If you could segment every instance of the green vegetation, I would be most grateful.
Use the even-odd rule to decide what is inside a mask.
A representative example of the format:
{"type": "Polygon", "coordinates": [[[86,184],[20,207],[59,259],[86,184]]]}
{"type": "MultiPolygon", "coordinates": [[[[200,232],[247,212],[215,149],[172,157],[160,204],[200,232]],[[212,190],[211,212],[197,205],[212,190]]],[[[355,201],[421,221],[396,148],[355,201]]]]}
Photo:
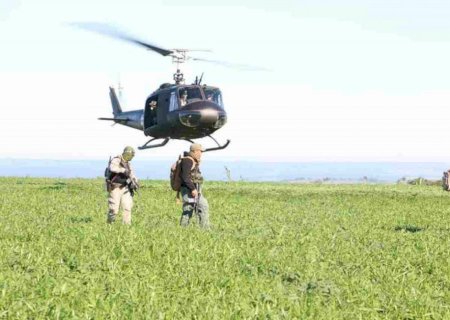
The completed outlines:
{"type": "Polygon", "coordinates": [[[106,319],[247,319],[450,319],[450,195],[437,186],[383,185],[281,184],[232,182],[206,182],[205,192],[210,204],[213,229],[207,233],[196,226],[183,229],[178,226],[180,210],[166,181],[144,181],[143,187],[135,198],[132,227],[119,224],[106,225],[106,194],[101,180],[8,178],[0,178],[2,192],[0,199],[0,318],[21,319],[57,318],[106,319]]]}
{"type": "Polygon", "coordinates": [[[408,180],[406,177],[403,177],[396,182],[398,183],[404,183],[412,185],[418,185],[437,186],[441,186],[442,188],[443,183],[442,179],[438,180],[431,180],[420,177],[413,179],[408,180]]]}

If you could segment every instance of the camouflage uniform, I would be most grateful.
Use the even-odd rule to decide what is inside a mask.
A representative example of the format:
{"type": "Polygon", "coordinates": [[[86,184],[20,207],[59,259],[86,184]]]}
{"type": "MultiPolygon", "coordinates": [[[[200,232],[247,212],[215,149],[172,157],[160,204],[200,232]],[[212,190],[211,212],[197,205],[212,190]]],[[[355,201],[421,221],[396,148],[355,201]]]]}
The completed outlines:
{"type": "Polygon", "coordinates": [[[185,157],[182,161],[181,168],[182,172],[181,173],[182,181],[181,192],[183,204],[183,210],[180,222],[180,226],[187,226],[195,210],[198,217],[200,226],[208,230],[210,226],[209,221],[209,207],[207,199],[202,195],[202,188],[203,178],[200,170],[198,161],[191,157],[185,157]],[[198,197],[194,198],[191,191],[195,189],[198,191],[198,197]]]}
{"type": "Polygon", "coordinates": [[[110,223],[114,222],[121,206],[123,210],[123,223],[130,225],[131,223],[131,210],[133,206],[133,200],[129,188],[126,184],[116,182],[127,178],[124,175],[127,170],[130,172],[130,178],[138,181],[131,166],[130,161],[124,161],[122,154],[112,159],[110,164],[109,169],[113,174],[114,176],[109,188],[108,205],[108,209],[107,222],[110,223]]]}

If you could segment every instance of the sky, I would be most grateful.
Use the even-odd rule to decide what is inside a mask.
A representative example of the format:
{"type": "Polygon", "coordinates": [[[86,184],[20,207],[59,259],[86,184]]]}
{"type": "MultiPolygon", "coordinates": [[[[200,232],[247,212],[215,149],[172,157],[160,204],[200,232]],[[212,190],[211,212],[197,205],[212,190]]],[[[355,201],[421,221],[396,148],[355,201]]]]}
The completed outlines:
{"type": "MultiPolygon", "coordinates": [[[[0,0],[0,111],[0,158],[63,159],[102,159],[118,153],[127,145],[137,147],[147,140],[141,131],[96,120],[112,115],[107,86],[121,84],[123,110],[142,109],[147,96],[163,82],[170,82],[175,68],[169,59],[136,46],[72,27],[70,23],[91,22],[109,23],[145,41],[167,48],[211,49],[212,53],[194,53],[199,57],[264,67],[271,71],[246,71],[198,62],[185,65],[183,70],[189,82],[204,71],[204,83],[221,87],[229,120],[227,125],[213,135],[220,141],[231,140],[230,146],[225,150],[209,153],[207,159],[282,161],[450,161],[449,131],[450,83],[450,2],[433,0],[307,0],[253,1],[173,0],[159,1],[137,0],[118,1],[88,0],[67,1],[0,0]]],[[[185,141],[170,141],[167,147],[137,152],[138,159],[173,158],[189,146],[185,141]]],[[[197,141],[207,146],[213,143],[206,138],[197,141]]]]}

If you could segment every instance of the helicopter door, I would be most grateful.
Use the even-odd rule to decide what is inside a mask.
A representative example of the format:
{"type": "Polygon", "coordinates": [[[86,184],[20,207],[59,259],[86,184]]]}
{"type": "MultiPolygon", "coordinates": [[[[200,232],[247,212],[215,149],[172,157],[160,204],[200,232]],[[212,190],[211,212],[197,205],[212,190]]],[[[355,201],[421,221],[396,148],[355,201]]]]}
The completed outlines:
{"type": "Polygon", "coordinates": [[[153,126],[157,124],[157,116],[158,100],[158,96],[151,96],[147,101],[145,106],[144,121],[144,128],[147,128],[153,126]]]}

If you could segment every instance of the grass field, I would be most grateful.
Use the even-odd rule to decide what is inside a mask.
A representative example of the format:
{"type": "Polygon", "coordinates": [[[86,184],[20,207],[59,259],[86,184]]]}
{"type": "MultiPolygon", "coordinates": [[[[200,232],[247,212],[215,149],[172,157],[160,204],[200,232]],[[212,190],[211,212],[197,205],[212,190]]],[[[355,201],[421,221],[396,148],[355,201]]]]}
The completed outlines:
{"type": "Polygon", "coordinates": [[[201,230],[195,225],[185,229],[179,227],[180,206],[176,205],[167,181],[144,181],[140,194],[136,196],[132,227],[120,224],[106,225],[106,197],[102,180],[9,178],[0,178],[1,193],[0,226],[0,318],[17,319],[63,318],[86,319],[316,319],[450,319],[450,195],[437,187],[397,185],[333,185],[206,182],[205,195],[210,203],[212,230],[208,232],[201,230]]]}

